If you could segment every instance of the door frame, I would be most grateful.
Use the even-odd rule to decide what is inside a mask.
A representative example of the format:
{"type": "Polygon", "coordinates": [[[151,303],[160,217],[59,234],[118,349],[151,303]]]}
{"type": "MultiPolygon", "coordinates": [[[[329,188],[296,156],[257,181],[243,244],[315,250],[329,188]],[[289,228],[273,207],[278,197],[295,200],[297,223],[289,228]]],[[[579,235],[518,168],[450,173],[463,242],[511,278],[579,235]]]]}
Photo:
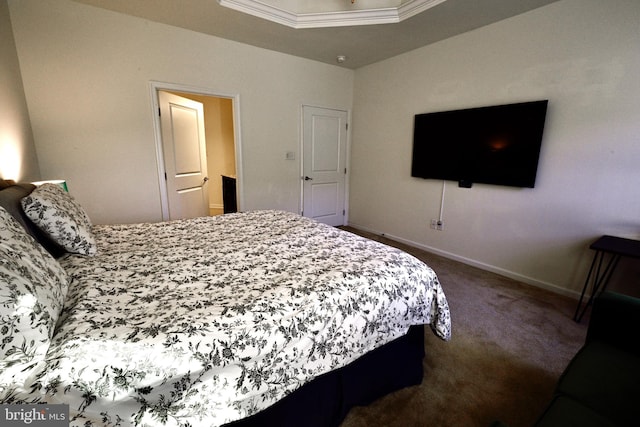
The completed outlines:
{"type": "Polygon", "coordinates": [[[222,93],[211,89],[180,84],[156,81],[150,81],[149,86],[151,101],[157,164],[159,189],[161,206],[162,220],[165,221],[169,219],[169,207],[166,181],[164,175],[164,158],[160,117],[158,112],[160,107],[159,102],[158,91],[174,91],[198,95],[229,99],[232,101],[234,136],[234,142],[237,184],[236,190],[239,210],[244,206],[244,188],[241,134],[240,125],[240,98],[239,94],[234,94],[222,93]]]}
{"type": "Polygon", "coordinates": [[[304,108],[307,107],[346,112],[347,116],[346,149],[345,166],[348,172],[345,174],[344,205],[345,214],[343,218],[343,225],[349,224],[349,201],[350,175],[351,171],[350,167],[351,145],[351,110],[347,108],[334,107],[330,107],[309,103],[302,103],[300,106],[300,141],[299,145],[300,159],[299,163],[300,177],[300,200],[298,213],[302,215],[304,208],[304,108]]]}

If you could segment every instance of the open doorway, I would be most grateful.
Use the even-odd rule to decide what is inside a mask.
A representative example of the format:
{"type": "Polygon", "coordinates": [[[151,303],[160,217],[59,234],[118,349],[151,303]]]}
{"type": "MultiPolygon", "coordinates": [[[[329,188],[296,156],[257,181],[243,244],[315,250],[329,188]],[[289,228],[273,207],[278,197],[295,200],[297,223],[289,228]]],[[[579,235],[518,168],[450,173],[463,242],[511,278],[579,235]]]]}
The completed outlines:
{"type": "Polygon", "coordinates": [[[235,188],[237,180],[232,99],[174,91],[166,91],[202,103],[204,107],[205,131],[207,163],[209,178],[208,184],[209,200],[209,215],[217,215],[237,211],[237,200],[235,188]]]}
{"type": "MultiPolygon", "coordinates": [[[[242,198],[241,162],[239,145],[238,112],[238,97],[218,94],[205,90],[182,86],[163,83],[152,83],[152,94],[154,102],[158,103],[158,91],[164,91],[202,103],[204,107],[204,114],[208,181],[209,215],[217,215],[241,210],[242,198]]],[[[169,219],[169,213],[166,182],[164,174],[164,156],[162,152],[162,132],[157,132],[157,144],[159,175],[161,194],[161,200],[164,220],[169,219]]]]}

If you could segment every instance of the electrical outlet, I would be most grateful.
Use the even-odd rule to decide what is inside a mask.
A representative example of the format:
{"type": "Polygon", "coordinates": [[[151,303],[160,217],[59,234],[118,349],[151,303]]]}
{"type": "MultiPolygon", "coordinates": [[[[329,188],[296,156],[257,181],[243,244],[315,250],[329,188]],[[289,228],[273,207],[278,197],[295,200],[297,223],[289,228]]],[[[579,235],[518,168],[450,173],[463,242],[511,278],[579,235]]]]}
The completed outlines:
{"type": "Polygon", "coordinates": [[[436,230],[441,231],[445,228],[444,227],[443,221],[441,221],[437,219],[432,219],[430,223],[430,228],[436,230]]]}

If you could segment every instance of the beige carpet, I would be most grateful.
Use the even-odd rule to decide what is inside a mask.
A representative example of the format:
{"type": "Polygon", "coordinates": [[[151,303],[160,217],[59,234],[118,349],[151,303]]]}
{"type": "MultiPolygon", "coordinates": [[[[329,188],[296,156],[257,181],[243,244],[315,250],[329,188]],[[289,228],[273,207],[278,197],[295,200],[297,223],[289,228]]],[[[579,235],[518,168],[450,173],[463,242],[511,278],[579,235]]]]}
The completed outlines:
{"type": "Polygon", "coordinates": [[[424,261],[436,271],[448,299],[452,316],[452,338],[450,342],[442,342],[427,329],[426,338],[425,376],[421,385],[404,389],[380,399],[367,407],[353,408],[341,427],[400,426],[453,426],[474,427],[487,426],[498,419],[513,427],[531,426],[548,402],[559,375],[583,342],[586,334],[587,314],[580,325],[571,320],[577,301],[376,236],[346,227],[345,229],[403,249],[424,261]]]}

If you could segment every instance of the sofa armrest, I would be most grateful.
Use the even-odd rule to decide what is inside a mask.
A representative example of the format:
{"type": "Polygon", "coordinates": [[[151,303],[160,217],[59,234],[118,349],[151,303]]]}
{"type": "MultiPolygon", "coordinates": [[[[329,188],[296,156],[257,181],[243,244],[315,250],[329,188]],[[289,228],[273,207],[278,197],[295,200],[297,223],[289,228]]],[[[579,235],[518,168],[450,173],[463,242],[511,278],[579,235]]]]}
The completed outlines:
{"type": "Polygon", "coordinates": [[[616,347],[635,354],[640,355],[640,341],[637,337],[640,330],[640,298],[637,298],[607,291],[603,293],[595,299],[588,328],[586,343],[596,340],[604,342],[616,347]]]}

